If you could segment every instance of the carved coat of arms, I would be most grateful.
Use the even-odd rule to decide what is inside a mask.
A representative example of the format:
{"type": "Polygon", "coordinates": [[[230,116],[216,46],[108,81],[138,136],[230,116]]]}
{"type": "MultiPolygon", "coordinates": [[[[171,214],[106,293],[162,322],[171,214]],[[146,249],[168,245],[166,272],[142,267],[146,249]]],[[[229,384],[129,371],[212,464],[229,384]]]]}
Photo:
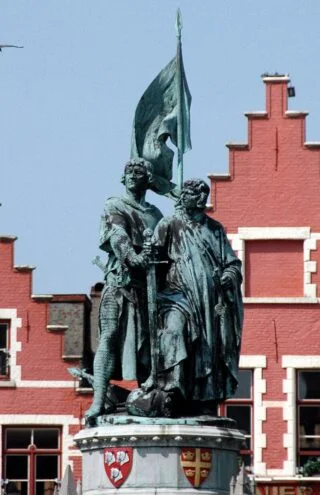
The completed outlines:
{"type": "Polygon", "coordinates": [[[109,447],[104,449],[104,465],[106,473],[109,479],[113,485],[117,488],[121,486],[128,477],[131,471],[132,466],[133,454],[133,448],[129,447],[115,448],[109,447]]]}
{"type": "Polygon", "coordinates": [[[195,488],[199,487],[204,480],[208,477],[212,466],[212,450],[208,448],[194,448],[186,447],[181,449],[181,453],[180,457],[181,463],[184,473],[188,480],[195,488]]]}

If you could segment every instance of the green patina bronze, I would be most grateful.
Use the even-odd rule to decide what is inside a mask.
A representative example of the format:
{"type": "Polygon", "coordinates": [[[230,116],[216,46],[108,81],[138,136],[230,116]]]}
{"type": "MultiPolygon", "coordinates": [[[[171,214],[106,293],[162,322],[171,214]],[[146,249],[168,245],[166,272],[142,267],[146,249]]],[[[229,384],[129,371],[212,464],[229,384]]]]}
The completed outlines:
{"type": "Polygon", "coordinates": [[[159,382],[164,390],[171,391],[178,389],[186,402],[197,401],[201,404],[208,401],[219,402],[232,396],[236,390],[243,313],[240,287],[242,279],[241,272],[241,263],[233,251],[221,224],[204,214],[209,191],[208,185],[202,179],[193,179],[185,182],[179,202],[172,217],[162,219],[156,227],[155,240],[161,259],[168,259],[168,268],[163,286],[158,295],[160,319],[159,342],[159,382]]]}
{"type": "Polygon", "coordinates": [[[100,314],[100,342],[94,362],[94,401],[86,416],[91,425],[97,417],[115,410],[117,400],[108,400],[111,396],[108,386],[109,379],[137,380],[139,387],[130,394],[126,401],[128,413],[136,416],[157,417],[173,417],[189,415],[215,414],[218,403],[232,396],[236,390],[243,315],[240,287],[242,282],[241,263],[232,250],[222,225],[204,213],[209,192],[209,186],[199,178],[185,181],[174,215],[163,219],[157,208],[145,202],[145,193],[152,178],[148,173],[152,167],[142,161],[131,161],[125,168],[126,195],[122,198],[111,198],[107,200],[101,223],[101,248],[110,253],[106,269],[106,282],[101,301],[100,314]],[[154,230],[153,243],[150,242],[150,233],[154,230]]]}
{"type": "Polygon", "coordinates": [[[140,159],[129,161],[125,167],[123,181],[127,193],[121,198],[108,198],[101,218],[100,239],[100,248],[109,254],[105,274],[105,285],[101,298],[99,318],[100,340],[94,362],[94,401],[86,415],[89,421],[104,413],[108,382],[112,379],[136,380],[140,383],[147,378],[150,371],[150,342],[148,330],[148,315],[145,270],[147,263],[147,253],[142,251],[144,240],[143,234],[146,228],[153,230],[162,216],[159,209],[145,201],[146,192],[152,180],[151,165],[140,159]]]}
{"type": "Polygon", "coordinates": [[[184,69],[182,54],[181,39],[182,24],[180,11],[178,11],[177,20],[177,51],[176,55],[151,83],[142,96],[135,111],[132,136],[131,153],[132,158],[140,157],[145,159],[153,165],[153,181],[150,188],[156,192],[174,197],[178,197],[183,181],[183,154],[191,149],[190,128],[190,114],[191,96],[188,86],[184,69]],[[166,142],[169,137],[177,149],[177,187],[172,181],[172,167],[174,152],[167,146],[166,142]]]}
{"type": "Polygon", "coordinates": [[[232,396],[236,389],[243,314],[240,286],[242,281],[240,261],[233,252],[222,225],[204,213],[210,188],[202,179],[194,179],[182,182],[183,173],[182,156],[191,147],[189,110],[191,99],[183,67],[181,49],[181,16],[177,16],[178,54],[151,84],[142,97],[135,112],[130,163],[126,164],[122,180],[126,190],[124,197],[107,199],[101,221],[100,248],[108,253],[108,260],[105,270],[105,285],[101,298],[99,319],[100,329],[100,341],[94,361],[94,400],[86,414],[87,424],[95,425],[98,417],[115,412],[118,402],[126,402],[127,414],[149,418],[215,415],[218,403],[232,396]],[[178,198],[173,215],[164,219],[156,207],[146,202],[147,189],[178,198]],[[109,385],[111,379],[137,380],[138,387],[128,395],[109,385]],[[178,148],[178,187],[172,181],[172,150],[165,144],[168,136],[178,148]]]}
{"type": "Polygon", "coordinates": [[[237,381],[243,314],[242,298],[240,288],[242,280],[240,261],[233,252],[222,225],[204,213],[209,192],[209,186],[201,179],[193,179],[185,182],[173,216],[161,219],[156,227],[154,235],[154,244],[158,260],[168,261],[166,265],[162,265],[161,277],[158,281],[157,305],[158,309],[157,353],[157,375],[151,372],[147,381],[142,384],[141,388],[132,392],[127,399],[128,410],[131,414],[150,416],[172,416],[210,414],[215,414],[217,404],[233,395],[237,387],[237,381]]]}

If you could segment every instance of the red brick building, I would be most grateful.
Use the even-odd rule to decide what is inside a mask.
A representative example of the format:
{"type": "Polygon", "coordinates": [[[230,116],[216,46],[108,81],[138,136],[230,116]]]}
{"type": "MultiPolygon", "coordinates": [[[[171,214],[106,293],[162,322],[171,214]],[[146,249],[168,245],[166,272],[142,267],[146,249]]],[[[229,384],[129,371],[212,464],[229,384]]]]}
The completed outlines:
{"type": "MultiPolygon", "coordinates": [[[[247,464],[251,465],[261,494],[284,492],[288,495],[298,490],[310,490],[307,479],[298,474],[298,470],[310,459],[320,458],[320,337],[319,289],[320,233],[320,142],[307,142],[306,137],[306,112],[288,111],[288,76],[263,76],[266,92],[266,110],[245,113],[248,120],[248,143],[229,143],[229,174],[210,175],[211,187],[212,215],[225,226],[234,248],[243,262],[245,315],[241,360],[241,386],[234,400],[222,408],[222,412],[237,418],[240,425],[248,431],[248,450],[244,452],[247,464]]],[[[318,480],[313,482],[313,491],[319,491],[320,474],[318,480]]]]}
{"type": "Polygon", "coordinates": [[[81,479],[81,460],[80,453],[73,445],[73,436],[80,428],[83,415],[91,400],[86,391],[67,371],[68,367],[90,366],[91,359],[90,330],[90,316],[91,302],[86,295],[32,295],[32,266],[14,266],[14,243],[17,238],[10,236],[0,236],[0,422],[1,452],[0,479],[11,481],[3,487],[9,493],[20,493],[24,495],[52,495],[55,486],[54,479],[61,479],[67,465],[71,465],[76,480],[81,479]]]}

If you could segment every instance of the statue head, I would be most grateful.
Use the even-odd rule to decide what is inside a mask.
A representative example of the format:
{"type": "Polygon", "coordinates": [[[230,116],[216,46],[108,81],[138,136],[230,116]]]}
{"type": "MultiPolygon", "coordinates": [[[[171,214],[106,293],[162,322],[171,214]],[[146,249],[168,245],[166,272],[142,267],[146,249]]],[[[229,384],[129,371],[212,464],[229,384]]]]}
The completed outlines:
{"type": "Polygon", "coordinates": [[[121,183],[125,185],[127,189],[132,190],[141,190],[139,191],[147,190],[150,186],[153,177],[152,172],[152,167],[151,163],[143,159],[139,158],[132,159],[125,164],[124,173],[121,179],[121,183]]]}
{"type": "Polygon", "coordinates": [[[177,203],[177,205],[182,207],[188,210],[195,210],[202,211],[205,209],[210,189],[208,185],[204,180],[200,179],[189,179],[184,182],[180,197],[177,203]]]}

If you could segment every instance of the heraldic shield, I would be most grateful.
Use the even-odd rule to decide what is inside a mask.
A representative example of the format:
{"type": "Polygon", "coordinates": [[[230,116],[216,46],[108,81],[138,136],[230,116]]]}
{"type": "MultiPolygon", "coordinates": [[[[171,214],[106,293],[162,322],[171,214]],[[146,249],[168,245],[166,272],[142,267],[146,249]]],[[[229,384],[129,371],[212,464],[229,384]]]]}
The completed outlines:
{"type": "Polygon", "coordinates": [[[114,448],[109,447],[104,449],[104,465],[106,473],[109,479],[114,486],[118,488],[123,484],[128,477],[130,473],[132,468],[133,452],[133,448],[130,447],[114,448]]]}
{"type": "Polygon", "coordinates": [[[188,480],[195,488],[199,487],[202,483],[208,476],[212,466],[212,450],[208,448],[194,448],[186,447],[181,449],[181,453],[180,457],[181,463],[184,473],[188,480]]]}

